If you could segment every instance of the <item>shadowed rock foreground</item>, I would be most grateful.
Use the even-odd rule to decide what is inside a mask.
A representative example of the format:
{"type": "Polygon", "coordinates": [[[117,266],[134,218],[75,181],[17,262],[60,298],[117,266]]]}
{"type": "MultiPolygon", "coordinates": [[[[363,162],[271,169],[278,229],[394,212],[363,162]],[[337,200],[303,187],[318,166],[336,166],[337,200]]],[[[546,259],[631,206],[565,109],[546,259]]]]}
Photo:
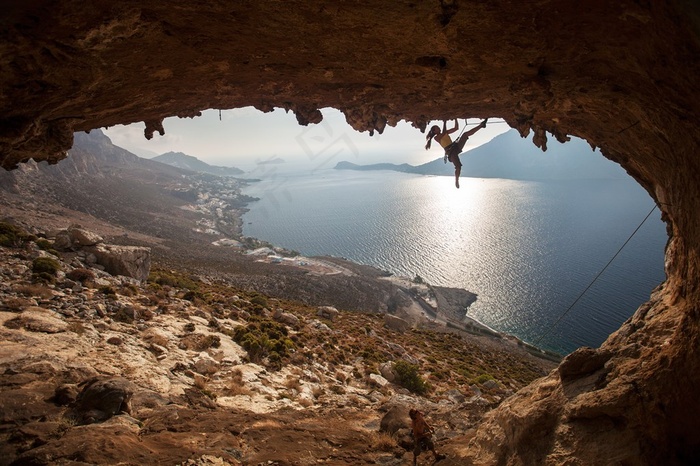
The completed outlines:
{"type": "MultiPolygon", "coordinates": [[[[317,308],[233,288],[218,274],[203,276],[156,268],[147,283],[102,272],[84,251],[54,252],[55,242],[7,233],[8,224],[1,224],[4,247],[0,247],[0,417],[0,464],[160,464],[164,465],[253,464],[405,464],[411,444],[407,434],[409,407],[418,406],[433,418],[440,444],[467,435],[486,411],[555,365],[532,357],[514,344],[471,335],[417,329],[391,330],[381,314],[339,311],[328,307],[317,308]],[[382,418],[392,408],[401,414],[390,427],[382,427],[382,418]]],[[[71,237],[96,238],[84,230],[71,237]]]]}

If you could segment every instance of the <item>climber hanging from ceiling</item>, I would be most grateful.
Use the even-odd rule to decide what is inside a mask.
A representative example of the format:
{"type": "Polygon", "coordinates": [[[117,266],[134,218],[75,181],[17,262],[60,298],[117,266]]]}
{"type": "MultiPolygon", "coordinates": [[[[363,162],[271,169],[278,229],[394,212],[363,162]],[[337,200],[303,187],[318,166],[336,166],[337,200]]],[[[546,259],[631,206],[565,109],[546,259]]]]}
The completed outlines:
{"type": "Polygon", "coordinates": [[[449,135],[459,129],[459,122],[455,119],[454,127],[448,130],[446,120],[443,124],[442,132],[437,125],[433,125],[426,136],[427,142],[425,146],[426,150],[430,149],[432,139],[434,139],[445,149],[445,164],[448,160],[455,165],[455,185],[459,189],[459,178],[461,171],[462,164],[460,160],[459,155],[463,150],[465,144],[469,137],[476,133],[479,130],[486,127],[487,119],[483,120],[479,125],[466,132],[462,131],[465,134],[461,134],[454,143],[449,135]]]}

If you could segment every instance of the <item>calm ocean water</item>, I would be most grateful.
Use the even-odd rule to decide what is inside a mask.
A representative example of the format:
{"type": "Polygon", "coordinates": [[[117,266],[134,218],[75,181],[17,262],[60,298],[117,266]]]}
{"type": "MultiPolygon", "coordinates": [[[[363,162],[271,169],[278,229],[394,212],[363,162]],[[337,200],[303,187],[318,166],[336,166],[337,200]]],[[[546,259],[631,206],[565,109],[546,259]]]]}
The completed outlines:
{"type": "MultiPolygon", "coordinates": [[[[462,178],[460,190],[455,189],[450,177],[419,176],[386,171],[366,172],[327,170],[310,175],[280,176],[251,185],[245,193],[262,199],[249,205],[250,211],[244,217],[244,234],[308,255],[335,255],[409,277],[419,275],[434,285],[464,288],[479,295],[467,314],[495,329],[512,334],[534,344],[590,283],[654,206],[652,199],[632,179],[538,182],[491,179],[462,178]]],[[[581,346],[597,347],[649,297],[651,290],[664,280],[663,252],[667,237],[657,209],[598,280],[559,324],[541,342],[539,346],[565,354],[581,346]]]]}

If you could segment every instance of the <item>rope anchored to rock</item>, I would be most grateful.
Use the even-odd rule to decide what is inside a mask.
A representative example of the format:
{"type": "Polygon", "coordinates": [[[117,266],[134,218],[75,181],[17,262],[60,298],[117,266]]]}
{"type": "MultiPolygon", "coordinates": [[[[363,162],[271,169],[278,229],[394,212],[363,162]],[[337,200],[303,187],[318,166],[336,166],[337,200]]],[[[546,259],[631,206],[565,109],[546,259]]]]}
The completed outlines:
{"type": "Polygon", "coordinates": [[[545,336],[549,334],[570,311],[592,286],[611,264],[629,242],[639,230],[657,207],[655,204],[647,215],[608,262],[583,291],[579,295],[574,301],[559,317],[553,324],[549,326],[535,342],[534,345],[538,346],[545,336]]]}

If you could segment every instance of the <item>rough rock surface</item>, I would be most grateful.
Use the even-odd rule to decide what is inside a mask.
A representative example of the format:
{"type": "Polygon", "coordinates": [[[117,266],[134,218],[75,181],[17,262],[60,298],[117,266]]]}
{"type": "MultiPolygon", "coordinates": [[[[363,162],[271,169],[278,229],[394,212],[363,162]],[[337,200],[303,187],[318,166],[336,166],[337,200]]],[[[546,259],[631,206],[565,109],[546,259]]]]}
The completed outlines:
{"type": "Polygon", "coordinates": [[[330,106],[343,110],[353,128],[378,132],[404,118],[422,129],[431,118],[502,117],[523,135],[532,129],[535,143],[545,148],[547,132],[563,142],[570,135],[582,137],[628,171],[654,198],[668,226],[667,279],[647,303],[602,346],[607,362],[593,373],[560,371],[511,398],[481,426],[461,464],[526,464],[689,463],[700,459],[700,409],[695,392],[700,383],[700,170],[698,126],[700,122],[700,23],[697,2],[677,0],[663,2],[547,0],[535,3],[504,0],[460,2],[455,0],[345,3],[331,2],[169,2],[95,1],[87,9],[83,2],[16,1],[3,12],[0,40],[0,163],[7,169],[32,157],[56,163],[71,145],[73,131],[145,120],[147,137],[162,131],[165,116],[193,117],[205,108],[231,108],[252,105],[264,111],[281,106],[294,112],[300,124],[317,123],[323,118],[319,108],[330,106]]]}
{"type": "Polygon", "coordinates": [[[96,257],[96,263],[102,265],[107,271],[113,275],[121,275],[133,278],[139,280],[145,280],[148,276],[151,264],[150,248],[135,246],[126,246],[103,244],[99,244],[85,249],[96,257]]]}
{"type": "MultiPolygon", "coordinates": [[[[406,464],[410,455],[410,441],[407,445],[379,432],[381,417],[391,407],[417,406],[434,418],[439,441],[467,432],[471,424],[516,389],[553,369],[554,364],[508,348],[497,339],[484,346],[477,336],[425,331],[399,335],[383,328],[380,315],[335,310],[332,326],[317,327],[317,308],[275,300],[282,312],[296,318],[292,327],[262,317],[263,310],[249,300],[263,296],[230,288],[211,275],[202,281],[179,281],[183,285],[200,288],[201,296],[195,299],[187,289],[163,283],[157,286],[124,280],[93,267],[78,290],[67,275],[90,266],[73,257],[60,258],[66,274],[57,274],[53,282],[33,282],[29,265],[39,246],[30,240],[20,248],[0,248],[0,465],[117,464],[162,465],[225,465],[406,464]],[[272,364],[272,354],[252,362],[253,355],[232,339],[243,326],[284,330],[296,343],[294,352],[287,352],[282,364],[272,364]],[[376,359],[393,361],[415,356],[431,358],[436,362],[419,366],[421,376],[431,377],[432,392],[420,397],[376,374],[376,359]],[[494,373],[505,386],[467,388],[471,374],[494,373]],[[117,318],[125,309],[139,309],[139,319],[117,318]]],[[[170,269],[171,283],[181,275],[170,269]]],[[[252,341],[250,332],[240,343],[252,341]]]]}
{"type": "Polygon", "coordinates": [[[90,258],[88,262],[99,265],[112,275],[121,275],[141,281],[146,280],[150,271],[151,263],[151,249],[147,247],[114,245],[104,243],[102,237],[77,225],[72,225],[66,229],[56,232],[54,238],[54,247],[59,250],[68,250],[79,251],[82,255],[86,255],[90,258]]]}

